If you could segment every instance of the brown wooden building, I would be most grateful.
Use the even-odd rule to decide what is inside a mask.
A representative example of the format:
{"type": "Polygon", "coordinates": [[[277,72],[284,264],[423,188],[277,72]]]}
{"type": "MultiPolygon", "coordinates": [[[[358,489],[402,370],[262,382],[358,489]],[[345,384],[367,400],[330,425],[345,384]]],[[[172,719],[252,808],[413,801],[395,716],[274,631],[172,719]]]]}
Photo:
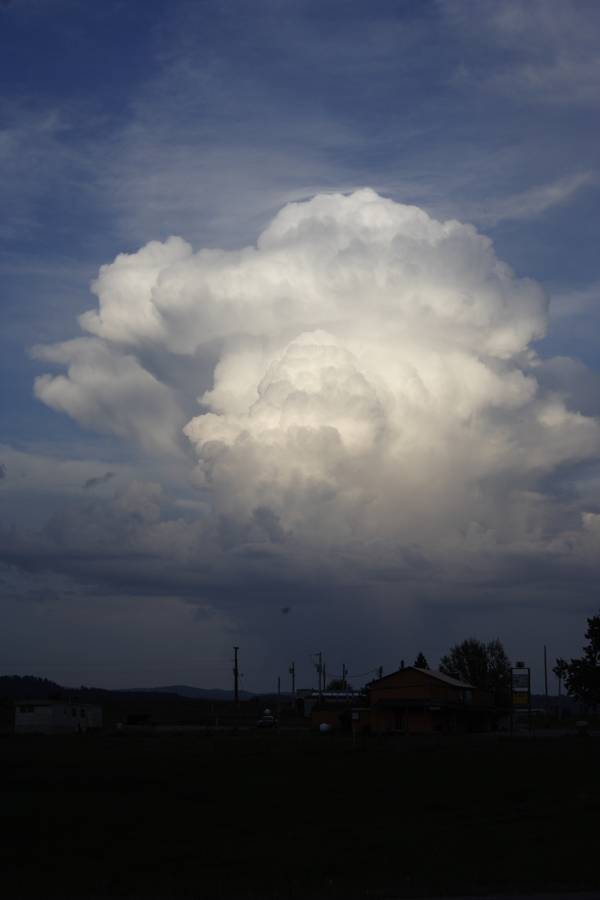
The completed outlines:
{"type": "Polygon", "coordinates": [[[496,712],[490,695],[470,685],[438,672],[412,667],[406,667],[370,683],[367,687],[369,702],[369,728],[372,733],[442,733],[487,731],[495,727],[496,712]]]}

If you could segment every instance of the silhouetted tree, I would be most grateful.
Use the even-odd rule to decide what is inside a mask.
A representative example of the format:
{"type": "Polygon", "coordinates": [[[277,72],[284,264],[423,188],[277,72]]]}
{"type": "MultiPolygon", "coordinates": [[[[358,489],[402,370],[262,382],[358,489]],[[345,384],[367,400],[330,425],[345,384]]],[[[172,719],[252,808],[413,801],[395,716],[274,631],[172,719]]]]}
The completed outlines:
{"type": "Polygon", "coordinates": [[[578,700],[590,708],[600,704],[600,614],[587,619],[588,626],[585,634],[588,644],[583,647],[583,657],[576,659],[571,659],[569,664],[565,659],[559,658],[553,671],[559,677],[564,680],[566,690],[568,695],[578,700]]]}
{"type": "Polygon", "coordinates": [[[427,661],[425,655],[420,651],[413,665],[418,668],[424,669],[428,669],[430,668],[427,661]]]}
{"type": "Polygon", "coordinates": [[[452,648],[440,661],[440,671],[450,676],[466,682],[485,691],[492,693],[496,704],[502,706],[510,704],[511,679],[511,668],[509,659],[499,639],[485,643],[473,638],[469,638],[452,648]]]}
{"type": "Polygon", "coordinates": [[[326,690],[331,691],[342,691],[347,690],[347,684],[346,680],[341,678],[333,679],[328,683],[326,690]]]}

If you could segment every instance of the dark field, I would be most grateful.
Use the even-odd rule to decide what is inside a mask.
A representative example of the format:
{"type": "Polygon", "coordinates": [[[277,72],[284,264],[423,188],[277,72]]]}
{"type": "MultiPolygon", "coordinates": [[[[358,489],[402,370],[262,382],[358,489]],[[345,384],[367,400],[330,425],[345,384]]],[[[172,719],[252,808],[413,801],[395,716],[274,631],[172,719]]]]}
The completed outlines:
{"type": "Polygon", "coordinates": [[[0,742],[0,776],[2,783],[2,896],[127,897],[337,898],[425,896],[429,894],[594,889],[600,885],[600,742],[594,738],[515,739],[365,739],[354,747],[349,737],[268,733],[242,736],[133,736],[5,737],[0,742]]]}

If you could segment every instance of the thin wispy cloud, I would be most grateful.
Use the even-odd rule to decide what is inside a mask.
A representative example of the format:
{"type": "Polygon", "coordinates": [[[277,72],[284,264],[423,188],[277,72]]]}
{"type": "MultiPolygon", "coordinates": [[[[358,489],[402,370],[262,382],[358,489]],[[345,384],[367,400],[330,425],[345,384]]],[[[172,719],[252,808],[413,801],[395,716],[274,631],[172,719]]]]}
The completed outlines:
{"type": "Polygon", "coordinates": [[[486,225],[494,225],[502,221],[534,220],[558,205],[568,203],[577,193],[585,188],[598,187],[598,176],[590,171],[566,176],[550,183],[532,187],[520,193],[491,200],[489,210],[474,211],[476,220],[486,225]]]}
{"type": "Polygon", "coordinates": [[[448,22],[469,38],[483,43],[493,52],[500,49],[504,56],[487,67],[461,66],[462,77],[468,79],[480,76],[484,87],[510,96],[515,104],[541,103],[553,107],[597,108],[600,82],[600,63],[597,52],[597,38],[600,27],[600,13],[595,3],[549,3],[542,0],[504,0],[500,3],[490,0],[483,0],[478,5],[477,15],[473,16],[473,5],[466,0],[448,0],[439,4],[448,22]]]}

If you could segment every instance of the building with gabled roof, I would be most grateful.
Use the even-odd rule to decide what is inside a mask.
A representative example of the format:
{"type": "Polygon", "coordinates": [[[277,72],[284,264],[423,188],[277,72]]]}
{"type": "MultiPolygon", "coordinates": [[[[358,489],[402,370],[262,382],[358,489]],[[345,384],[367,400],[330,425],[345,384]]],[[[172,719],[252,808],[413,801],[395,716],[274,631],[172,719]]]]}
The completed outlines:
{"type": "Polygon", "coordinates": [[[491,695],[471,685],[436,671],[414,667],[405,667],[367,684],[369,704],[369,728],[374,733],[441,733],[487,731],[494,727],[496,712],[491,695]]]}

